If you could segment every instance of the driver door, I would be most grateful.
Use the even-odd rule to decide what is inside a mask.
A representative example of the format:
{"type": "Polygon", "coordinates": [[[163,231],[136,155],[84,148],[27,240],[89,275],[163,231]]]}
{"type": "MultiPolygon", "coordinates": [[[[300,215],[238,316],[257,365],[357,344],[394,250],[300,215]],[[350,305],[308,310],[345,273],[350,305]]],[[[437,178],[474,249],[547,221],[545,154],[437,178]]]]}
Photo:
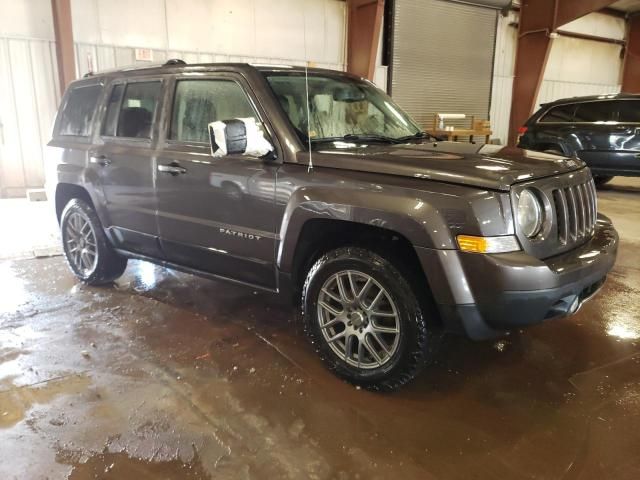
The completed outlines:
{"type": "Polygon", "coordinates": [[[260,118],[240,76],[220,73],[195,78],[186,76],[175,78],[168,101],[165,137],[156,162],[157,219],[161,245],[166,258],[171,262],[230,279],[269,289],[276,288],[275,250],[276,230],[275,188],[277,165],[274,161],[243,155],[211,156],[208,138],[208,124],[213,121],[254,116],[259,123],[260,118]]]}

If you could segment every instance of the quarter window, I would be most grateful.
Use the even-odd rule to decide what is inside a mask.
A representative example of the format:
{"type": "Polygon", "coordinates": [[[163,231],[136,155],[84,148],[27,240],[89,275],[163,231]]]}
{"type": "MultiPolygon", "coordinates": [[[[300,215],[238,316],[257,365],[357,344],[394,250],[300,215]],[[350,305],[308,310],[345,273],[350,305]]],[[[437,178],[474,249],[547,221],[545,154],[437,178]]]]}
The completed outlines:
{"type": "Polygon", "coordinates": [[[91,123],[98,99],[102,89],[102,85],[94,85],[90,86],[73,88],[70,92],[68,99],[60,120],[59,135],[66,136],[89,136],[91,123]]]}
{"type": "Polygon", "coordinates": [[[594,102],[586,102],[577,105],[575,116],[575,122],[590,123],[613,121],[617,120],[616,113],[615,102],[607,101],[596,101],[594,102]]]}
{"type": "Polygon", "coordinates": [[[215,121],[249,117],[257,117],[253,108],[247,96],[242,87],[233,81],[227,80],[182,80],[177,83],[174,102],[170,134],[169,139],[186,142],[208,142],[208,124],[215,121]]]}
{"type": "Polygon", "coordinates": [[[154,114],[157,107],[162,82],[156,81],[151,82],[140,82],[130,83],[125,86],[121,85],[116,85],[111,93],[103,130],[104,135],[121,137],[149,139],[151,136],[154,114]]]}
{"type": "Polygon", "coordinates": [[[553,108],[541,118],[540,122],[545,123],[563,123],[572,122],[574,113],[576,107],[574,103],[571,105],[564,105],[558,106],[553,108]]]}

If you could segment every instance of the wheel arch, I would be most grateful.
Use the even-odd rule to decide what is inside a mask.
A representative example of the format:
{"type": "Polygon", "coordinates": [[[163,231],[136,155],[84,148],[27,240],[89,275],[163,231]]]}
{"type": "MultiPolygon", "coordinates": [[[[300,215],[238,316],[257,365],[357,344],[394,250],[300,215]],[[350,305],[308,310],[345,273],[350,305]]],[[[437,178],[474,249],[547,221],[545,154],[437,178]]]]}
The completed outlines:
{"type": "Polygon", "coordinates": [[[78,185],[67,183],[60,183],[56,186],[55,197],[55,207],[58,223],[60,223],[63,210],[70,200],[77,198],[83,200],[95,210],[95,205],[89,193],[85,188],[78,185]]]}
{"type": "Polygon", "coordinates": [[[398,232],[383,227],[341,220],[317,218],[306,220],[301,230],[295,250],[292,256],[290,275],[294,298],[298,297],[308,273],[317,260],[326,253],[337,248],[348,246],[355,246],[368,249],[392,262],[406,277],[420,303],[425,311],[429,310],[434,311],[433,307],[435,303],[429,281],[413,245],[405,236],[398,232]]]}

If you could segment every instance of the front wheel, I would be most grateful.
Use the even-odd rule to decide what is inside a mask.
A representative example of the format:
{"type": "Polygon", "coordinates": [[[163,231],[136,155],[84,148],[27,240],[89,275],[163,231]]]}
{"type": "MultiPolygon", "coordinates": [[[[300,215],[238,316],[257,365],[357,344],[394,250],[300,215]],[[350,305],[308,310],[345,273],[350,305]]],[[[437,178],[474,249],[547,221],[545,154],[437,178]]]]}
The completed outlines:
{"type": "Polygon", "coordinates": [[[127,265],[127,259],[117,254],[106,237],[99,219],[93,208],[81,199],[72,199],[64,208],[61,218],[61,234],[65,256],[69,267],[78,278],[85,283],[92,285],[99,285],[109,283],[122,275],[127,265]]]}
{"type": "Polygon", "coordinates": [[[596,187],[600,187],[606,184],[611,181],[614,177],[612,176],[608,176],[596,175],[593,177],[596,187]]]}
{"type": "Polygon", "coordinates": [[[302,292],[302,313],[306,330],[324,363],[339,376],[350,382],[370,389],[387,391],[396,389],[413,379],[424,365],[431,348],[433,338],[428,330],[420,304],[405,278],[391,262],[371,251],[355,247],[345,247],[327,253],[316,262],[309,272],[302,292]]]}

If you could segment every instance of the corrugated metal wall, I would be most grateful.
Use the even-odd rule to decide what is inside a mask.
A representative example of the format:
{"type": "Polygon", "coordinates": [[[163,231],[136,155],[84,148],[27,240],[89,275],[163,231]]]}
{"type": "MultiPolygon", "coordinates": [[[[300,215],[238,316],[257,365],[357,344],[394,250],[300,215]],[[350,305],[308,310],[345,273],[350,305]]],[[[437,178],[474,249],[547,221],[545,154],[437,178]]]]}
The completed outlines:
{"type": "Polygon", "coordinates": [[[425,128],[432,127],[434,113],[462,113],[475,116],[476,120],[488,119],[491,90],[493,57],[496,29],[497,10],[441,0],[395,0],[391,93],[393,98],[425,128]]]}
{"type": "Polygon", "coordinates": [[[0,37],[0,116],[0,196],[23,196],[26,188],[38,188],[44,186],[45,176],[43,158],[43,147],[48,142],[53,119],[60,99],[55,54],[55,43],[50,40],[0,37]]]}

